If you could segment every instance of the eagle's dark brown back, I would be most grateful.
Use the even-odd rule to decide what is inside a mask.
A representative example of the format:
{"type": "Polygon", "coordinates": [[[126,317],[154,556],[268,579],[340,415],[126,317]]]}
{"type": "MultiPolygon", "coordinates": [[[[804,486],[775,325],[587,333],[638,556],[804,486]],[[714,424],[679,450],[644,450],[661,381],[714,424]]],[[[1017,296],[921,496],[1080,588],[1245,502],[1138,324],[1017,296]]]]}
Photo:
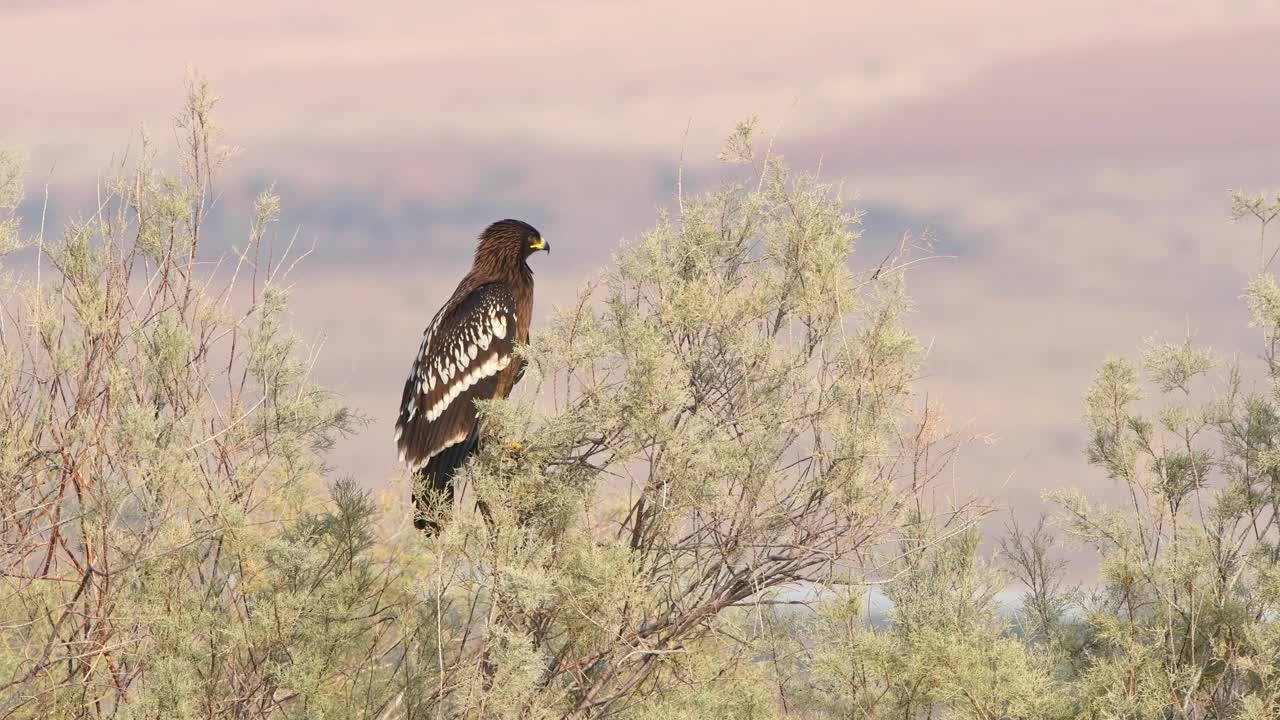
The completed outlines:
{"type": "Polygon", "coordinates": [[[448,508],[453,498],[453,474],[476,449],[479,433],[475,400],[507,397],[522,372],[521,361],[515,353],[515,344],[527,342],[532,310],[533,277],[525,261],[532,249],[548,249],[535,229],[518,221],[503,221],[490,226],[481,237],[472,268],[428,326],[404,387],[396,427],[396,441],[401,460],[415,470],[415,526],[430,532],[438,531],[428,494],[435,493],[441,503],[437,510],[448,508]]]}

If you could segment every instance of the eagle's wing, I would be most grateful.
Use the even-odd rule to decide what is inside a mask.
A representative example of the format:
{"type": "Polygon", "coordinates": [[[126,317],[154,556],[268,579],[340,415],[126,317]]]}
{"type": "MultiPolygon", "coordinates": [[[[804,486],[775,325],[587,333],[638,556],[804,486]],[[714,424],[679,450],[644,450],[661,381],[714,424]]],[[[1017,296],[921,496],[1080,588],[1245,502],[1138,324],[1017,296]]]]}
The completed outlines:
{"type": "MultiPolygon", "coordinates": [[[[465,457],[465,452],[444,452],[460,444],[473,445],[477,413],[474,400],[495,398],[499,391],[499,375],[515,360],[514,349],[517,320],[516,302],[505,284],[491,283],[482,286],[442,309],[425,332],[423,342],[404,387],[400,412],[396,425],[396,438],[401,460],[414,469],[428,465],[432,459],[443,454],[458,457],[447,467],[428,474],[449,476],[465,457]]],[[[447,477],[431,477],[432,484],[439,485],[447,477]]]]}

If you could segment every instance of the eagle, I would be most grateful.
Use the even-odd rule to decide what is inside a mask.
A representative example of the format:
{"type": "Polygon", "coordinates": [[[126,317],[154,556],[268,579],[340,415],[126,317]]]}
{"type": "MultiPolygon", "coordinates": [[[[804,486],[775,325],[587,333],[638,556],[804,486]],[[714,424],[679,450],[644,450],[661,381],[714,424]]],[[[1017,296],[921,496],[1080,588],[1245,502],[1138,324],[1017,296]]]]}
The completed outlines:
{"type": "Polygon", "coordinates": [[[520,220],[506,219],[490,224],[479,236],[472,267],[428,325],[404,386],[395,432],[400,461],[414,471],[414,526],[432,536],[441,529],[429,512],[432,493],[439,497],[446,507],[452,507],[454,474],[469,456],[477,451],[479,431],[475,401],[507,397],[524,372],[524,363],[515,353],[516,345],[528,342],[533,300],[533,273],[526,261],[536,251],[550,251],[550,246],[534,227],[520,220]]]}

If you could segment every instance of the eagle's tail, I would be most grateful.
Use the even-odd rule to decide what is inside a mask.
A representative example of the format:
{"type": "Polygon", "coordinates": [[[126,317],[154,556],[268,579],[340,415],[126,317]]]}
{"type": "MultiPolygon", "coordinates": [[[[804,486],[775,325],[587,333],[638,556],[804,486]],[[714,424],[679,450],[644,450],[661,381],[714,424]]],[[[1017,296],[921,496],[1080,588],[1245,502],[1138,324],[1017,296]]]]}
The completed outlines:
{"type": "Polygon", "coordinates": [[[414,526],[429,536],[437,535],[441,528],[440,519],[449,515],[452,509],[454,496],[454,477],[458,469],[477,448],[478,432],[474,427],[470,434],[462,441],[446,448],[434,456],[416,473],[413,491],[414,507],[414,526]]]}

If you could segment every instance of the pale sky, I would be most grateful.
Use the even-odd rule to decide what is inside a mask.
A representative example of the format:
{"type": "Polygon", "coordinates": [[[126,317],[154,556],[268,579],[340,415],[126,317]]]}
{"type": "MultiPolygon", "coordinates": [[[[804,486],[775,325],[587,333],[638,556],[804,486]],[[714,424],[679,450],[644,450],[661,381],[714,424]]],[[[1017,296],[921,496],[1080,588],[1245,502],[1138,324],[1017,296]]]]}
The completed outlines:
{"type": "Polygon", "coordinates": [[[224,184],[223,204],[245,203],[266,181],[278,181],[287,215],[318,250],[297,277],[295,322],[310,337],[328,334],[317,375],[375,420],[370,429],[338,446],[334,464],[374,488],[396,473],[391,429],[398,392],[423,326],[465,270],[475,236],[487,221],[514,214],[532,220],[556,246],[555,256],[537,258],[541,317],[600,269],[620,239],[637,236],[671,200],[682,147],[688,182],[702,188],[723,175],[713,156],[736,121],[753,114],[797,170],[818,167],[867,212],[867,243],[881,247],[904,232],[933,228],[946,259],[930,265],[911,282],[919,309],[911,323],[932,349],[920,390],[999,442],[963,456],[958,483],[1030,518],[1049,508],[1039,498],[1046,487],[1075,486],[1102,498],[1113,497],[1114,485],[1084,462],[1083,397],[1093,371],[1108,354],[1132,353],[1145,336],[1180,338],[1188,329],[1227,354],[1257,355],[1240,294],[1258,259],[1253,229],[1227,224],[1228,189],[1280,187],[1280,4],[1267,0],[1207,2],[830,2],[797,4],[737,2],[348,3],[276,2],[30,2],[0,3],[0,143],[24,149],[35,186],[48,181],[70,207],[89,198],[94,178],[143,123],[163,141],[189,67],[205,75],[219,96],[227,140],[245,149],[224,184]]]}
{"type": "MultiPolygon", "coordinates": [[[[1230,65],[1236,54],[1274,62],[1274,3],[1231,0],[1216,2],[1041,0],[1034,2],[797,2],[781,13],[775,4],[713,1],[481,3],[311,2],[65,0],[0,4],[0,63],[14,108],[6,112],[7,131],[32,147],[84,151],[90,163],[139,122],[164,117],[186,66],[199,69],[227,99],[224,119],[242,144],[259,147],[272,143],[414,138],[514,139],[611,151],[640,148],[668,153],[692,117],[697,138],[715,141],[732,122],[751,112],[784,124],[793,138],[837,130],[922,100],[966,96],[978,101],[1008,99],[1008,94],[982,97],[983,84],[1002,74],[1003,90],[1034,90],[1040,71],[1084,74],[1109,91],[1119,82],[1161,80],[1128,76],[1115,63],[1125,60],[1178,75],[1199,73],[1178,59],[1207,43],[1214,46],[1207,56],[1230,65]]],[[[1230,79],[1224,92],[1247,81],[1230,79]]]]}

